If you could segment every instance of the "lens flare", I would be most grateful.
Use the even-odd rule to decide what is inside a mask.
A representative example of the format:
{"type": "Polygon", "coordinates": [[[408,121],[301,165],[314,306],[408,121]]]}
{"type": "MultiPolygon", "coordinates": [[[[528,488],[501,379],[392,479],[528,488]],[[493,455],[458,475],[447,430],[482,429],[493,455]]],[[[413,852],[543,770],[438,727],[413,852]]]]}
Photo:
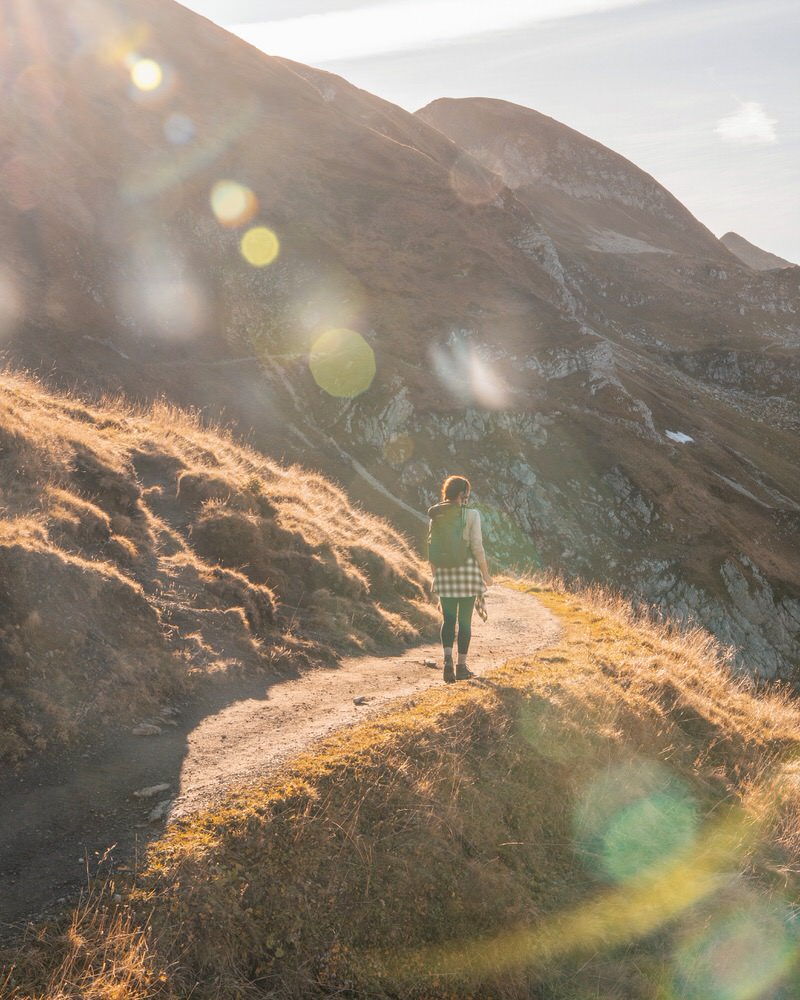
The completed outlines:
{"type": "Polygon", "coordinates": [[[243,257],[251,266],[259,268],[270,265],[277,258],[280,248],[280,244],[277,236],[273,231],[263,226],[256,226],[248,230],[244,235],[240,244],[240,250],[243,257]]]}
{"type": "Polygon", "coordinates": [[[436,346],[431,347],[431,358],[434,370],[443,386],[455,397],[489,410],[502,410],[510,404],[511,390],[503,377],[482,354],[478,347],[459,341],[450,347],[436,346]]]}
{"type": "Polygon", "coordinates": [[[309,356],[309,363],[312,374],[319,387],[333,397],[342,398],[353,398],[368,390],[376,374],[376,363],[373,349],[359,333],[345,328],[338,328],[326,332],[315,340],[309,356]]]}
{"type": "Polygon", "coordinates": [[[210,196],[212,210],[218,222],[226,228],[236,228],[250,222],[259,210],[259,203],[257,197],[251,189],[235,181],[229,180],[221,180],[213,186],[210,196]]]}
{"type": "Polygon", "coordinates": [[[154,160],[148,157],[132,165],[131,173],[123,180],[120,188],[121,194],[126,203],[136,205],[162,195],[196,174],[210,169],[213,163],[222,156],[253,126],[259,111],[259,103],[253,99],[235,110],[220,126],[220,130],[186,146],[182,151],[166,150],[162,156],[154,160]]]}
{"type": "Polygon", "coordinates": [[[204,328],[207,316],[207,303],[201,289],[188,279],[178,278],[173,280],[167,279],[154,281],[144,289],[147,299],[146,312],[157,334],[168,340],[185,341],[198,335],[204,328]]]}
{"type": "Polygon", "coordinates": [[[195,128],[192,119],[187,115],[179,113],[173,113],[168,117],[164,123],[164,134],[168,141],[174,145],[184,145],[192,140],[195,135],[195,128]]]}
{"type": "Polygon", "coordinates": [[[131,60],[132,65],[130,70],[131,80],[134,86],[139,90],[145,93],[151,93],[159,89],[164,81],[164,71],[158,62],[149,58],[138,58],[134,56],[131,60]]]}
{"type": "Polygon", "coordinates": [[[384,456],[389,463],[396,466],[401,465],[409,461],[413,454],[414,450],[414,443],[409,434],[403,432],[391,438],[384,446],[384,456]]]}
{"type": "Polygon", "coordinates": [[[613,882],[625,882],[682,854],[694,844],[698,822],[697,811],[688,791],[676,777],[665,768],[646,761],[632,761],[606,770],[587,787],[576,809],[574,819],[576,842],[588,863],[613,882]]]}
{"type": "Polygon", "coordinates": [[[774,995],[772,990],[783,978],[794,963],[794,943],[787,927],[787,923],[780,911],[755,898],[749,898],[745,908],[719,916],[701,936],[685,943],[677,952],[675,977],[676,995],[686,1000],[756,1000],[774,995]]]}
{"type": "Polygon", "coordinates": [[[175,248],[162,242],[155,233],[141,233],[131,251],[128,265],[118,289],[118,307],[133,328],[168,341],[183,342],[203,334],[207,329],[211,313],[210,303],[202,283],[194,276],[175,248]]]}

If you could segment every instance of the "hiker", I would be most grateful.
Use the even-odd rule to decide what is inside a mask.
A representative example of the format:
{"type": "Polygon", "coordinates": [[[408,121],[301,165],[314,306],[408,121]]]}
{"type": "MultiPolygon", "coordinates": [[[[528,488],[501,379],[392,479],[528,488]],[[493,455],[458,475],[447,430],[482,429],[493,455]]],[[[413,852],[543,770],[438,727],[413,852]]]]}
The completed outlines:
{"type": "Polygon", "coordinates": [[[471,489],[470,483],[465,477],[452,475],[442,483],[440,501],[429,509],[429,558],[433,568],[433,591],[439,596],[443,618],[441,632],[444,662],[443,677],[445,684],[475,676],[467,667],[467,655],[470,643],[472,615],[477,603],[479,613],[485,621],[486,614],[483,594],[492,583],[483,547],[479,511],[467,507],[471,489]],[[454,671],[453,650],[457,631],[458,660],[454,671]]]}

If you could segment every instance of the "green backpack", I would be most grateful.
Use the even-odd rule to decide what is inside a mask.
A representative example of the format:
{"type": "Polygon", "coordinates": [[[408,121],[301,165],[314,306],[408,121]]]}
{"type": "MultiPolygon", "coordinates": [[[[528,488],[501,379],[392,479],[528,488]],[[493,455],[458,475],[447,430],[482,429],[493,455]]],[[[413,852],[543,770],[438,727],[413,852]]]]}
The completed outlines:
{"type": "Polygon", "coordinates": [[[444,502],[435,505],[428,510],[430,521],[428,537],[428,558],[432,566],[439,568],[450,568],[466,564],[470,554],[469,544],[463,537],[466,520],[465,508],[461,505],[449,502],[444,502]]]}

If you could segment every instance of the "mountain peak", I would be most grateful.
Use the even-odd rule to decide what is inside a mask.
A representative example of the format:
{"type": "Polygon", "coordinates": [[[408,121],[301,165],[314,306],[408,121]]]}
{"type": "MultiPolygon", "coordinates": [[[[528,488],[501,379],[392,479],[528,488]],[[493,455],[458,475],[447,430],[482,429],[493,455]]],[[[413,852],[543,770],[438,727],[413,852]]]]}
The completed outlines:
{"type": "Polygon", "coordinates": [[[758,271],[771,270],[778,268],[788,268],[798,267],[798,265],[756,246],[735,232],[729,232],[720,237],[720,241],[739,259],[753,269],[758,271]]]}
{"type": "Polygon", "coordinates": [[[600,251],[681,253],[699,257],[731,260],[716,238],[686,208],[655,179],[626,158],[589,137],[537,111],[497,99],[480,98],[444,99],[433,102],[417,112],[417,116],[437,128],[486,167],[496,172],[513,192],[536,211],[569,224],[573,241],[582,246],[597,244],[600,251]]]}

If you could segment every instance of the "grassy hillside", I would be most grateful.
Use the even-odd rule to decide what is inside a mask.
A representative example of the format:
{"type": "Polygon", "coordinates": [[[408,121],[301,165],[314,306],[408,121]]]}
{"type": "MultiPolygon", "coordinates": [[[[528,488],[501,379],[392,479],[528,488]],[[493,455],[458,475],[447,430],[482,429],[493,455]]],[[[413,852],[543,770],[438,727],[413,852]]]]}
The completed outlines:
{"type": "Polygon", "coordinates": [[[799,995],[797,897],[800,862],[799,710],[779,692],[757,694],[731,676],[712,641],[702,632],[681,633],[635,619],[626,605],[600,595],[531,584],[529,588],[566,626],[559,645],[503,668],[482,682],[438,688],[328,742],[318,754],[297,760],[280,780],[242,789],[217,809],[170,828],[150,852],[146,869],[132,884],[110,884],[63,923],[34,929],[16,952],[7,954],[6,993],[13,998],[290,997],[516,998],[668,1000],[755,1000],[799,995]]]}
{"type": "Polygon", "coordinates": [[[93,407],[71,397],[55,396],[22,375],[0,376],[0,689],[0,762],[15,762],[32,751],[48,751],[89,735],[99,726],[142,717],[203,678],[234,669],[294,670],[308,664],[330,662],[341,652],[401,646],[418,640],[435,618],[425,595],[425,569],[404,539],[383,522],[353,507],[342,492],[317,474],[271,462],[218,430],[205,428],[196,416],[162,404],[140,411],[112,399],[93,407]]]}

